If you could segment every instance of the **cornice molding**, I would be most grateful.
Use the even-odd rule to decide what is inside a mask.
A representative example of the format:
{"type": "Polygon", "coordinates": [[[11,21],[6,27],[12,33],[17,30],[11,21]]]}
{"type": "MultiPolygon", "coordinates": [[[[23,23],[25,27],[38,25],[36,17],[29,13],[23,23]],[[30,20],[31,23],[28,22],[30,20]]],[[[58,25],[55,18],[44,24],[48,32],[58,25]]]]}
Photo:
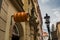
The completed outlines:
{"type": "Polygon", "coordinates": [[[20,1],[19,3],[19,0],[10,0],[10,1],[13,5],[18,11],[24,11],[23,6],[23,2],[22,4],[21,0],[20,1]]]}

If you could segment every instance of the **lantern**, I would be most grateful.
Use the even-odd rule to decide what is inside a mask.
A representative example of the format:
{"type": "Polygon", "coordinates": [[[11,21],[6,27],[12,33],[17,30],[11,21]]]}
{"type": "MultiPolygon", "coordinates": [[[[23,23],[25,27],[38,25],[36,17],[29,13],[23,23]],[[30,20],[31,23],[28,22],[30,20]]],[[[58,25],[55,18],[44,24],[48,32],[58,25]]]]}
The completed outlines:
{"type": "Polygon", "coordinates": [[[23,12],[17,12],[19,13],[15,13],[14,16],[14,21],[17,22],[22,22],[27,21],[28,16],[27,13],[23,12]]]}

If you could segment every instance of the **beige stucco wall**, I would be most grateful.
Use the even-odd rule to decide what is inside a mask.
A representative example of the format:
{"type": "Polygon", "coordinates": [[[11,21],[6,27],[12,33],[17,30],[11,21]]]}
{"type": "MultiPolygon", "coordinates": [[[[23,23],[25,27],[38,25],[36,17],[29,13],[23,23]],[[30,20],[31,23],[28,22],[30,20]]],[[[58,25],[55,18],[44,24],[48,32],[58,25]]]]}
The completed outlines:
{"type": "MultiPolygon", "coordinates": [[[[31,32],[29,22],[29,20],[26,22],[25,23],[25,40],[34,40],[32,39],[35,37],[31,36],[31,32]]],[[[30,2],[30,4],[28,4],[28,0],[22,0],[24,4],[23,9],[24,7],[25,12],[31,14],[32,5],[30,0],[29,0],[30,2]]],[[[29,17],[27,18],[29,19],[29,17]]]]}
{"type": "Polygon", "coordinates": [[[17,11],[10,2],[11,1],[7,1],[8,6],[7,11],[8,9],[7,14],[8,12],[7,19],[6,28],[5,39],[5,40],[9,40],[10,39],[9,36],[10,32],[9,34],[10,30],[9,30],[11,26],[10,24],[11,22],[11,17],[14,13],[18,12],[17,11]]]}
{"type": "Polygon", "coordinates": [[[8,12],[7,8],[8,10],[8,3],[7,5],[6,1],[3,0],[1,8],[0,17],[0,40],[5,40],[5,36],[6,30],[6,26],[7,20],[6,22],[7,18],[7,14],[8,16],[7,10],[8,12]]]}
{"type": "MultiPolygon", "coordinates": [[[[8,15],[6,28],[5,40],[9,40],[9,30],[11,26],[10,24],[11,20],[11,15],[12,15],[17,12],[17,11],[10,2],[9,0],[8,3],[8,15]]],[[[29,38],[30,32],[29,34],[30,30],[29,27],[29,23],[27,22],[21,22],[21,23],[23,27],[24,34],[24,38],[22,39],[27,40],[29,39],[30,40],[30,36],[29,38]]],[[[23,0],[24,5],[25,4],[23,8],[24,8],[25,12],[28,12],[28,7],[27,3],[28,5],[27,0],[23,0]],[[27,8],[26,9],[26,7],[27,7],[27,8]]]]}
{"type": "Polygon", "coordinates": [[[28,13],[28,0],[22,0],[24,5],[23,8],[26,13],[28,13]]]}
{"type": "MultiPolygon", "coordinates": [[[[4,5],[7,7],[5,8],[8,15],[7,16],[7,20],[5,21],[7,21],[5,29],[6,32],[4,33],[1,32],[3,36],[5,34],[4,38],[1,39],[8,40],[11,38],[9,37],[10,33],[9,34],[10,30],[11,24],[10,26],[11,21],[11,17],[14,13],[18,12],[13,6],[10,2],[9,0],[8,0],[6,1],[8,6],[6,6],[6,2],[4,5]]],[[[25,22],[21,22],[22,26],[23,26],[24,32],[25,34],[25,22]]],[[[3,5],[3,7],[4,7],[4,6],[3,5]]],[[[5,19],[6,19],[6,18],[5,17],[5,19]]],[[[4,27],[3,26],[3,28],[4,28],[4,27]]],[[[25,36],[25,35],[24,34],[24,36],[25,36]]],[[[24,38],[23,37],[23,39],[24,39],[24,38]]]]}
{"type": "MultiPolygon", "coordinates": [[[[41,40],[42,40],[41,36],[42,38],[42,31],[41,26],[42,28],[41,23],[41,17],[38,12],[37,7],[39,6],[37,2],[39,0],[36,0],[36,2],[34,2],[35,6],[36,15],[38,16],[36,16],[37,18],[36,22],[40,22],[39,23],[37,27],[39,29],[38,33],[41,35],[36,37],[38,38],[36,39],[41,40]]],[[[35,1],[35,0],[34,0],[34,1],[35,1]]]]}
{"type": "MultiPolygon", "coordinates": [[[[10,24],[11,23],[11,17],[14,13],[19,12],[14,7],[9,0],[3,0],[2,7],[1,9],[0,17],[2,17],[0,18],[0,28],[1,30],[0,30],[0,40],[9,40],[10,39],[10,36],[9,35],[11,34],[9,32],[10,32],[10,28],[12,27],[10,24]],[[3,20],[1,18],[3,18],[3,20]]],[[[34,39],[34,36],[33,35],[31,35],[31,33],[30,33],[30,26],[29,26],[29,21],[26,22],[21,22],[23,28],[23,31],[24,31],[24,38],[23,38],[24,40],[33,40],[34,39]]],[[[32,4],[28,5],[28,0],[22,0],[24,5],[23,8],[25,10],[26,13],[31,13],[31,9],[32,9],[32,4]],[[28,11],[28,10],[30,10],[28,11]],[[28,9],[29,8],[29,9],[28,9]]],[[[41,29],[40,29],[40,24],[38,27],[40,29],[39,32],[40,32],[41,29]]],[[[33,32],[34,33],[34,30],[32,31],[31,32],[33,32]]],[[[37,18],[39,20],[39,17],[37,18]]],[[[36,11],[37,11],[37,10],[36,11]]]]}
{"type": "Polygon", "coordinates": [[[58,40],[60,40],[60,22],[57,26],[58,38],[58,40]]]}

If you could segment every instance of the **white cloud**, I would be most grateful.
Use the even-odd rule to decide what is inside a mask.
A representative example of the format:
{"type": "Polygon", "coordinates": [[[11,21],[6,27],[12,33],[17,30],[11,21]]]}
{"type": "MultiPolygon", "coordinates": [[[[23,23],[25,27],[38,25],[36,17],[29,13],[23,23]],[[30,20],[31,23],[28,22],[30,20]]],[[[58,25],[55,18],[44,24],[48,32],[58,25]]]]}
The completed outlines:
{"type": "Polygon", "coordinates": [[[52,9],[52,11],[56,11],[58,9],[52,9]]]}
{"type": "Polygon", "coordinates": [[[60,11],[56,11],[58,10],[54,11],[53,14],[57,17],[53,18],[54,23],[58,22],[59,20],[60,22],[60,11]]]}
{"type": "Polygon", "coordinates": [[[42,3],[45,3],[51,1],[49,0],[41,0],[42,3]]]}
{"type": "Polygon", "coordinates": [[[60,19],[60,12],[59,11],[55,11],[54,13],[58,19],[59,17],[60,19]]]}
{"type": "Polygon", "coordinates": [[[56,8],[54,9],[50,9],[53,11],[60,11],[60,8],[56,8]]]}

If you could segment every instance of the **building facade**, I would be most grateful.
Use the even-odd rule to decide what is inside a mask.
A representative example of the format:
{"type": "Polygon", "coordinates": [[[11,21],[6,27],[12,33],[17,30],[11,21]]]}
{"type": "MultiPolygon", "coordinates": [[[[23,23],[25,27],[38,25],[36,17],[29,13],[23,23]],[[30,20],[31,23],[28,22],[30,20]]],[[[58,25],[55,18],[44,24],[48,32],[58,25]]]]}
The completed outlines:
{"type": "Polygon", "coordinates": [[[56,26],[57,30],[57,34],[58,40],[60,40],[60,22],[57,22],[56,26]]]}
{"type": "Polygon", "coordinates": [[[41,38],[42,32],[41,34],[42,28],[41,29],[42,26],[42,19],[41,14],[38,3],[38,0],[0,0],[0,40],[40,40],[41,38]],[[13,17],[14,13],[18,13],[16,12],[24,12],[28,13],[28,16],[27,21],[23,22],[18,22],[18,23],[14,21],[14,15],[13,17]]]}
{"type": "Polygon", "coordinates": [[[58,40],[57,31],[57,26],[56,24],[56,29],[55,30],[55,25],[53,23],[52,25],[52,29],[51,36],[52,40],[58,40]]]}

